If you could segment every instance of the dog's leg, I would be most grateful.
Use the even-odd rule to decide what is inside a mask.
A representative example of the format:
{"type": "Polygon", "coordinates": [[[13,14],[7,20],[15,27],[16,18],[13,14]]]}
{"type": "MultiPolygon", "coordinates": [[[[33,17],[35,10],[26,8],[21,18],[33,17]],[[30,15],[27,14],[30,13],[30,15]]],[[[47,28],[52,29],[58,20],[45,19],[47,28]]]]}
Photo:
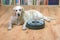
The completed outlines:
{"type": "Polygon", "coordinates": [[[52,20],[56,20],[53,18],[44,16],[44,20],[48,21],[49,22],[52,20]]]}
{"type": "Polygon", "coordinates": [[[12,21],[10,21],[8,26],[8,30],[11,30],[12,28],[12,21]]]}
{"type": "Polygon", "coordinates": [[[11,30],[12,28],[14,18],[15,17],[11,16],[8,26],[8,30],[11,30]]]}
{"type": "Polygon", "coordinates": [[[44,20],[48,21],[49,23],[51,20],[51,19],[45,16],[44,15],[44,20]]]}
{"type": "Polygon", "coordinates": [[[27,21],[23,24],[23,28],[21,29],[26,30],[27,27],[26,26],[27,21]]]}
{"type": "Polygon", "coordinates": [[[18,22],[17,25],[19,26],[21,23],[18,22]]]}
{"type": "Polygon", "coordinates": [[[17,25],[19,26],[21,24],[19,20],[17,20],[17,25]]]}

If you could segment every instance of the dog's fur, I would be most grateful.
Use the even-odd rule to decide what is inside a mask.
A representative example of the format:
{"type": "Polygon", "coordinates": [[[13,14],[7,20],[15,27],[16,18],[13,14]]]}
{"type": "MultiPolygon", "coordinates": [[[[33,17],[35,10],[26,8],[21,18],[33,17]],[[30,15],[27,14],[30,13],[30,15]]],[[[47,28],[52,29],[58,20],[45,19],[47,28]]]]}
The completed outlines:
{"type": "Polygon", "coordinates": [[[36,10],[32,10],[24,11],[24,8],[21,6],[17,6],[13,8],[13,11],[16,13],[12,13],[15,15],[12,16],[10,22],[9,20],[9,24],[8,29],[12,29],[13,24],[17,24],[18,25],[22,23],[23,21],[24,23],[22,29],[24,29],[25,31],[26,27],[26,23],[30,20],[34,20],[32,19],[37,20],[43,20],[50,21],[51,19],[47,17],[42,15],[42,13],[40,13],[40,12],[36,10]],[[19,13],[20,16],[18,16],[19,13]],[[20,10],[20,11],[19,12],[19,10],[20,10]]]}

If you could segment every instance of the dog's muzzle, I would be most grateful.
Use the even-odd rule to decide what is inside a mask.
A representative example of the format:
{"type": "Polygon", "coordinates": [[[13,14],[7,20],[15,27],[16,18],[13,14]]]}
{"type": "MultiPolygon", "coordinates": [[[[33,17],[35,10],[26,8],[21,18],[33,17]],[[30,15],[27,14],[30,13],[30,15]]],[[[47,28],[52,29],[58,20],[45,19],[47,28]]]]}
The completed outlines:
{"type": "Polygon", "coordinates": [[[20,16],[19,12],[18,15],[19,16],[20,16]]]}

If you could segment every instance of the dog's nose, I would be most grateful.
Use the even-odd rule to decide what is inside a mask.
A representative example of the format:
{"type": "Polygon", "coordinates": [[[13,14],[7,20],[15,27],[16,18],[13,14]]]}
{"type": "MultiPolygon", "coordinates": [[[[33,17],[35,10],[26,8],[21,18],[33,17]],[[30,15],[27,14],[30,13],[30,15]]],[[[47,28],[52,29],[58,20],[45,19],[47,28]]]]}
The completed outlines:
{"type": "Polygon", "coordinates": [[[19,12],[18,15],[19,16],[20,16],[19,12]]]}

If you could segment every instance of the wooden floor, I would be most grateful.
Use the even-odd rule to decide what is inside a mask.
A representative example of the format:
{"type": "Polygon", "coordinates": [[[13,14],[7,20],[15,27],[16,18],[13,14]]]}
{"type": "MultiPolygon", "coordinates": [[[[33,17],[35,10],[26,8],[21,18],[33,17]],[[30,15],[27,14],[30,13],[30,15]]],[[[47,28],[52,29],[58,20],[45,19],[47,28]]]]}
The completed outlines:
{"type": "Polygon", "coordinates": [[[10,18],[11,14],[12,16],[13,11],[12,10],[12,6],[3,6],[1,7],[0,8],[0,40],[60,40],[60,6],[30,6],[26,7],[28,6],[23,6],[25,10],[31,9],[35,9],[41,12],[42,14],[43,12],[43,15],[56,18],[56,20],[52,20],[52,21],[48,23],[47,21],[44,29],[36,30],[27,29],[26,31],[24,31],[22,29],[22,25],[19,26],[15,25],[12,30],[8,31],[7,26],[8,26],[8,22],[10,18]]]}

